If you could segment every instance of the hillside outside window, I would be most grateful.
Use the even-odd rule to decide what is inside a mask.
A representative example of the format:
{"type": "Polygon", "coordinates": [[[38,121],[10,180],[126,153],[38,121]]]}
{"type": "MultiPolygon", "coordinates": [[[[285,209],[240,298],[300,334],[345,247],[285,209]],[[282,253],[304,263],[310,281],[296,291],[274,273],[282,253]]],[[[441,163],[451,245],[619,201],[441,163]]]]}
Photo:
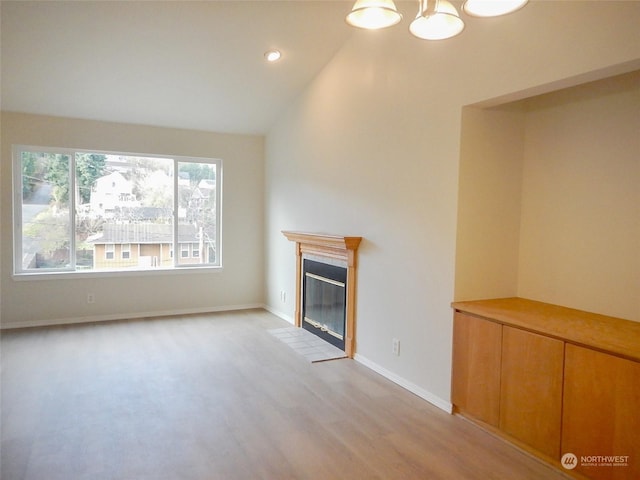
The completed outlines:
{"type": "Polygon", "coordinates": [[[214,159],[136,155],[107,152],[31,147],[14,147],[14,274],[32,274],[78,272],[115,272],[139,270],[221,266],[220,224],[221,188],[221,160],[214,159]],[[187,254],[174,259],[173,251],[182,251],[186,244],[187,254]],[[189,255],[189,245],[196,254],[189,255]]]}

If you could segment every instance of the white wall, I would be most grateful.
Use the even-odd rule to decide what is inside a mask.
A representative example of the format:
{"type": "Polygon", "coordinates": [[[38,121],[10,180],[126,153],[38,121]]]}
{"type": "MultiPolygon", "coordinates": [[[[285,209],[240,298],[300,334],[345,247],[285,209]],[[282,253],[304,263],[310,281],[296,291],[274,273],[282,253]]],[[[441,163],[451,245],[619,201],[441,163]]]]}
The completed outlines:
{"type": "Polygon", "coordinates": [[[527,103],[526,128],[523,156],[522,213],[521,217],[518,277],[518,296],[629,319],[640,321],[640,71],[538,97],[527,103]]]}
{"type": "Polygon", "coordinates": [[[2,112],[2,211],[1,260],[2,324],[4,328],[17,326],[104,319],[178,312],[196,312],[263,304],[263,238],[264,136],[222,134],[40,116],[2,112]],[[91,149],[132,153],[177,155],[219,158],[223,159],[222,270],[210,273],[53,280],[17,281],[12,278],[11,185],[11,148],[13,144],[91,149]],[[95,292],[95,304],[86,305],[87,292],[95,292]]]}
{"type": "Polygon", "coordinates": [[[640,139],[640,70],[485,110],[470,107],[464,108],[460,169],[455,300],[518,296],[633,320],[640,319],[640,139]]]}
{"type": "Polygon", "coordinates": [[[271,309],[293,317],[293,302],[281,303],[279,293],[283,289],[291,300],[294,294],[294,248],[279,232],[284,229],[316,231],[363,236],[358,281],[356,351],[361,359],[437,400],[441,407],[449,401],[451,354],[451,302],[454,298],[461,112],[464,105],[504,96],[515,99],[556,88],[554,84],[574,77],[606,75],[607,70],[629,69],[640,57],[637,26],[640,22],[640,2],[533,2],[517,14],[488,20],[470,19],[463,35],[447,41],[426,43],[409,36],[406,21],[392,29],[375,32],[358,31],[272,129],[266,140],[266,300],[271,309]],[[401,340],[401,356],[395,357],[390,350],[393,337],[401,340]]]}
{"type": "Polygon", "coordinates": [[[465,106],[462,115],[462,127],[458,197],[458,212],[455,287],[454,301],[517,296],[522,180],[525,125],[524,106],[509,106],[486,109],[465,106]]]}

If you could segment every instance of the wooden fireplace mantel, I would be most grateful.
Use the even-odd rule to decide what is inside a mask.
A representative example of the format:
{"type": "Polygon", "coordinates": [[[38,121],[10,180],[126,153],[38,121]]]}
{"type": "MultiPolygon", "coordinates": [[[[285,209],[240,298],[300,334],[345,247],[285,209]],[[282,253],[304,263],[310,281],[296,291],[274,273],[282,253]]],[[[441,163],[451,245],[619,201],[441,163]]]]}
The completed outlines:
{"type": "Polygon", "coordinates": [[[355,306],[357,255],[357,250],[363,237],[344,236],[290,231],[281,231],[287,239],[296,243],[296,288],[295,325],[301,328],[302,322],[301,296],[302,292],[302,261],[304,253],[344,261],[347,267],[346,316],[345,335],[345,354],[352,359],[355,352],[355,306]]]}

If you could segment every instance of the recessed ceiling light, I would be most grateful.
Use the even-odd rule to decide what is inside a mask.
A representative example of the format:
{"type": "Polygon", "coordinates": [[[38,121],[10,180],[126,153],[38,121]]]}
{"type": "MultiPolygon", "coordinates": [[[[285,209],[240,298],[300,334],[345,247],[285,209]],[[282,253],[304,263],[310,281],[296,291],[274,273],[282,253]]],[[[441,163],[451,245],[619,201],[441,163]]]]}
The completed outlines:
{"type": "Polygon", "coordinates": [[[274,62],[278,61],[281,57],[281,52],[278,50],[272,49],[274,50],[268,50],[264,55],[265,59],[269,62],[274,62]]]}

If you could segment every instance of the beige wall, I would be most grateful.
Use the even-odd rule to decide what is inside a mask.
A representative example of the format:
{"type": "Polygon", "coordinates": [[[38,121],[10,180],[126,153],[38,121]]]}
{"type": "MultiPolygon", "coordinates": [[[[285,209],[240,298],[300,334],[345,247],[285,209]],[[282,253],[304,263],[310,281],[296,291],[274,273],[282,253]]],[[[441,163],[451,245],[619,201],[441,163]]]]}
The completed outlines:
{"type": "Polygon", "coordinates": [[[640,136],[640,73],[636,71],[494,108],[482,109],[469,107],[464,110],[460,170],[455,299],[462,300],[509,296],[519,296],[604,314],[640,321],[640,136]]]}
{"type": "MultiPolygon", "coordinates": [[[[486,21],[471,18],[462,36],[443,42],[423,42],[407,34],[406,23],[380,32],[355,31],[343,48],[281,117],[267,136],[264,171],[262,138],[10,114],[2,115],[1,214],[1,261],[2,323],[23,324],[144,312],[208,309],[263,301],[263,284],[269,308],[292,318],[295,281],[294,248],[279,231],[287,229],[362,235],[357,308],[357,358],[445,408],[449,400],[451,344],[451,302],[456,294],[456,242],[467,241],[467,253],[474,257],[458,219],[458,192],[477,175],[471,171],[463,172],[461,128],[474,114],[462,115],[463,107],[479,102],[502,103],[640,67],[640,48],[637,32],[640,16],[640,2],[532,2],[520,13],[486,21]],[[217,157],[224,159],[223,225],[224,271],[212,274],[27,282],[16,282],[10,277],[10,143],[217,157]],[[86,304],[86,292],[105,292],[92,307],[86,304]],[[393,337],[401,340],[401,356],[395,357],[390,349],[393,337]],[[286,302],[281,301],[280,291],[286,292],[286,302]]],[[[513,260],[520,255],[519,225],[504,245],[505,259],[500,271],[511,280],[500,279],[494,291],[513,288],[511,279],[519,277],[513,260]]],[[[503,172],[504,158],[491,167],[512,182],[525,175],[525,163],[503,172]]],[[[498,122],[508,126],[511,135],[525,135],[518,123],[510,124],[511,111],[501,111],[498,122]]],[[[518,202],[518,193],[510,185],[502,192],[508,200],[518,202]]],[[[505,208],[505,215],[514,222],[517,217],[517,203],[505,208]]],[[[516,145],[495,147],[515,156],[516,145]]],[[[523,195],[521,208],[529,208],[523,195]]]]}
{"type": "MultiPolygon", "coordinates": [[[[459,168],[461,145],[461,111],[467,105],[501,98],[498,103],[556,89],[558,85],[640,67],[640,45],[636,31],[640,20],[640,2],[532,2],[517,14],[486,21],[470,19],[463,35],[444,42],[423,42],[409,35],[405,24],[379,32],[354,31],[352,37],[297,101],[285,112],[267,136],[266,159],[266,299],[270,308],[292,318],[295,274],[294,247],[280,234],[283,229],[316,231],[363,236],[359,264],[356,343],[357,358],[445,408],[450,395],[451,341],[451,303],[455,293],[455,283],[459,168]],[[400,357],[392,354],[392,338],[401,339],[400,357]],[[284,289],[287,301],[283,303],[279,294],[284,289]]],[[[513,283],[518,271],[507,264],[502,267],[513,283]]],[[[518,206],[507,206],[505,214],[516,221],[518,206]]],[[[505,253],[512,261],[518,257],[518,248],[511,245],[505,253]]],[[[521,174],[517,168],[503,174],[516,182],[521,174]]],[[[517,190],[510,188],[503,195],[517,197],[517,190]]],[[[509,129],[521,136],[516,125],[509,129]]]]}
{"type": "Polygon", "coordinates": [[[2,326],[6,327],[67,321],[102,319],[176,312],[193,312],[240,306],[254,306],[263,304],[263,218],[262,207],[264,176],[264,138],[260,136],[223,134],[30,115],[2,112],[2,137],[1,256],[2,326]],[[12,278],[11,189],[11,144],[77,148],[134,153],[176,155],[219,158],[223,159],[222,269],[211,273],[141,276],[128,276],[28,281],[17,281],[12,278]],[[86,294],[95,292],[95,304],[86,304],[86,294]]]}
{"type": "Polygon", "coordinates": [[[518,280],[519,296],[640,321],[640,71],[630,74],[535,98],[527,106],[523,164],[522,207],[518,280]]]}
{"type": "Polygon", "coordinates": [[[463,108],[458,199],[458,212],[456,253],[455,288],[454,300],[463,300],[517,296],[517,286],[520,228],[522,179],[525,120],[523,108],[515,106],[486,109],[467,107],[463,108]]]}

